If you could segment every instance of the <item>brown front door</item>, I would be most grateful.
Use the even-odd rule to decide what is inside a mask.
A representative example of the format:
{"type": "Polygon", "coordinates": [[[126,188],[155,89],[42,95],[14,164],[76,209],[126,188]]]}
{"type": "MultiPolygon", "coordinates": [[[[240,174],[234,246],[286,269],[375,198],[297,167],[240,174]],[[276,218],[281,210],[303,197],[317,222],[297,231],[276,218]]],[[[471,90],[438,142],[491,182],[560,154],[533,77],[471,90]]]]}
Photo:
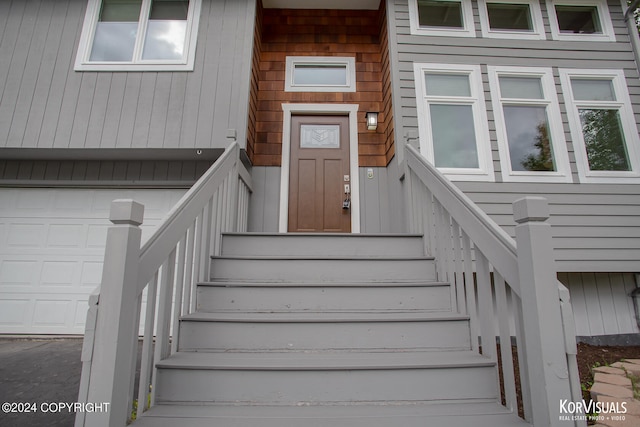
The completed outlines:
{"type": "Polygon", "coordinates": [[[351,210],[343,208],[343,203],[350,195],[345,195],[345,184],[350,186],[349,137],[349,124],[347,116],[292,116],[289,197],[288,232],[351,232],[351,210]]]}

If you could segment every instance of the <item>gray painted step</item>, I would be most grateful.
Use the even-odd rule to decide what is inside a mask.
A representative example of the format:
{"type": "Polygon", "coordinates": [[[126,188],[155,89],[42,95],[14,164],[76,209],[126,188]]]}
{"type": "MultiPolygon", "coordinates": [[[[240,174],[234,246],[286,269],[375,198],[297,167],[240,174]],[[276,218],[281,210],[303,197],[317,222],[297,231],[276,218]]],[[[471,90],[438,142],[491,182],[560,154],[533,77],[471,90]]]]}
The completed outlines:
{"type": "Polygon", "coordinates": [[[341,256],[356,257],[411,257],[424,256],[425,252],[422,236],[416,235],[360,234],[336,234],[320,233],[308,234],[300,233],[282,234],[260,233],[234,234],[230,233],[223,236],[222,256],[269,256],[275,254],[283,256],[325,256],[329,254],[335,257],[341,256]]]}
{"type": "Polygon", "coordinates": [[[371,312],[344,313],[267,313],[261,314],[199,313],[185,317],[181,320],[179,346],[181,350],[218,351],[230,350],[239,351],[293,351],[316,350],[368,350],[401,349],[440,350],[471,349],[468,317],[449,315],[435,316],[431,314],[396,312],[387,313],[371,312]]]}
{"type": "Polygon", "coordinates": [[[202,312],[260,312],[333,311],[418,310],[426,312],[447,312],[452,310],[450,284],[438,282],[405,284],[401,283],[389,283],[366,287],[362,284],[336,284],[330,285],[321,283],[309,284],[293,284],[279,286],[265,283],[255,284],[222,282],[214,283],[209,282],[197,285],[197,311],[202,312]]]}
{"type": "Polygon", "coordinates": [[[282,353],[274,354],[252,353],[177,353],[158,364],[156,401],[160,403],[206,403],[299,405],[309,403],[335,403],[350,404],[372,402],[442,401],[468,399],[498,399],[498,393],[495,381],[495,364],[476,354],[459,351],[453,352],[344,353],[282,353]]]}
{"type": "Polygon", "coordinates": [[[285,282],[332,282],[336,283],[363,282],[381,282],[390,281],[395,282],[424,280],[425,281],[435,281],[436,277],[434,260],[428,257],[414,258],[388,259],[321,259],[289,257],[258,258],[226,257],[214,257],[211,261],[211,280],[285,282]]]}
{"type": "Polygon", "coordinates": [[[413,403],[390,405],[344,405],[328,406],[324,405],[300,406],[257,406],[243,405],[227,406],[159,405],[151,409],[132,425],[136,427],[278,427],[343,427],[347,426],[360,427],[415,427],[436,426],[459,427],[525,427],[529,425],[493,401],[474,400],[474,401],[457,401],[449,403],[413,403]]]}

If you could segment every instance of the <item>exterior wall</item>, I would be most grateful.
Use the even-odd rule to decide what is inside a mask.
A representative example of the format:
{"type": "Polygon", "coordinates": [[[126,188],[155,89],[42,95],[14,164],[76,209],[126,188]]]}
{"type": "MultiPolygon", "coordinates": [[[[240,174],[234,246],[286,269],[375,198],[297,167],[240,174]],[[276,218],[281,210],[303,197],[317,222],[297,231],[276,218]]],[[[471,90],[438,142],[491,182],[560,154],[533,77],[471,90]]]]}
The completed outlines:
{"type": "Polygon", "coordinates": [[[0,74],[0,147],[23,148],[186,148],[209,148],[226,146],[226,129],[236,129],[238,139],[243,145],[246,138],[250,64],[255,5],[254,0],[203,0],[201,13],[194,72],[75,72],[73,68],[84,17],[87,0],[5,0],[0,3],[0,74]]]}
{"type": "MultiPolygon", "coordinates": [[[[403,190],[399,178],[399,168],[396,160],[392,159],[388,167],[367,167],[359,169],[360,181],[360,220],[362,233],[401,233],[404,229],[405,219],[403,215],[403,210],[397,207],[402,205],[403,190]],[[369,168],[373,173],[372,179],[368,177],[369,168]]],[[[278,232],[281,172],[280,167],[253,166],[251,171],[254,185],[251,199],[248,232],[278,232]]]]}
{"type": "Polygon", "coordinates": [[[635,319],[635,313],[632,300],[628,295],[635,287],[633,274],[609,273],[559,273],[559,280],[569,288],[576,327],[576,336],[589,336],[639,334],[640,330],[635,319]]]}
{"type": "Polygon", "coordinates": [[[0,186],[9,186],[18,185],[35,187],[40,186],[65,186],[134,187],[176,187],[189,188],[211,166],[212,161],[158,161],[94,160],[83,161],[63,160],[46,161],[42,160],[0,160],[0,186]]]}
{"type": "Polygon", "coordinates": [[[314,10],[267,9],[258,8],[254,48],[254,72],[251,83],[249,133],[247,150],[254,165],[263,166],[279,166],[281,161],[283,116],[282,103],[329,103],[359,104],[358,121],[359,135],[359,166],[385,166],[394,155],[392,117],[388,60],[386,36],[386,23],[384,11],[314,10]],[[285,62],[287,56],[347,56],[356,58],[356,92],[285,92],[285,62]],[[369,111],[379,112],[379,123],[377,131],[367,131],[364,114],[369,111]],[[256,76],[256,56],[259,56],[258,71],[256,76]]]}
{"type": "Polygon", "coordinates": [[[613,0],[608,2],[617,42],[552,41],[546,4],[540,1],[547,40],[522,40],[482,38],[477,1],[473,2],[476,37],[433,37],[410,34],[408,0],[388,0],[388,6],[393,52],[392,73],[394,80],[394,104],[397,138],[418,134],[418,123],[413,63],[455,64],[472,64],[481,66],[496,183],[456,181],[459,187],[476,202],[499,224],[513,235],[513,225],[510,203],[526,193],[549,197],[560,271],[637,271],[640,257],[640,184],[579,184],[576,162],[559,75],[558,68],[593,69],[620,69],[624,71],[636,120],[640,123],[640,82],[620,2],[613,0]],[[486,66],[524,66],[552,68],[557,91],[571,169],[573,184],[502,183],[495,124],[486,66]]]}

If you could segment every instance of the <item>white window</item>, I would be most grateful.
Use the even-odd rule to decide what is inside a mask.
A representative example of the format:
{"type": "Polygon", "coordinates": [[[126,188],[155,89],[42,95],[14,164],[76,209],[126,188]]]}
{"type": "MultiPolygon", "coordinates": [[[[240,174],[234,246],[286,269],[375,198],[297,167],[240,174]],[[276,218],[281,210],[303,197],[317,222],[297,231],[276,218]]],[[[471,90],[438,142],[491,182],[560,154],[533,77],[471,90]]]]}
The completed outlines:
{"type": "Polygon", "coordinates": [[[547,9],[549,14],[550,26],[553,38],[557,40],[590,41],[615,41],[615,35],[606,0],[547,0],[547,9]]]}
{"type": "Polygon", "coordinates": [[[471,0],[410,0],[410,19],[411,33],[421,35],[446,36],[469,37],[475,37],[475,32],[471,0]]]}
{"type": "Polygon", "coordinates": [[[165,71],[193,70],[197,30],[201,0],[89,0],[76,61],[75,70],[112,71],[142,71],[146,70],[165,71]]]}
{"type": "Polygon", "coordinates": [[[492,38],[525,39],[546,39],[539,1],[535,0],[479,0],[479,9],[483,36],[492,38]]]}
{"type": "Polygon", "coordinates": [[[639,153],[640,141],[623,72],[618,70],[573,70],[565,69],[560,71],[562,86],[566,101],[572,138],[576,153],[576,158],[580,180],[584,182],[619,183],[640,181],[640,160],[639,153]]]}
{"type": "Polygon", "coordinates": [[[571,182],[571,177],[561,118],[551,69],[541,68],[489,67],[489,78],[493,101],[497,137],[502,169],[503,181],[538,182],[571,182]]]}
{"type": "Polygon", "coordinates": [[[304,56],[300,57],[286,57],[285,91],[326,92],[355,92],[356,88],[355,57],[315,57],[304,56]]]}
{"type": "Polygon", "coordinates": [[[419,129],[421,153],[443,173],[453,180],[480,181],[494,181],[489,134],[488,130],[480,67],[471,65],[419,64],[414,64],[419,122],[419,129]]]}

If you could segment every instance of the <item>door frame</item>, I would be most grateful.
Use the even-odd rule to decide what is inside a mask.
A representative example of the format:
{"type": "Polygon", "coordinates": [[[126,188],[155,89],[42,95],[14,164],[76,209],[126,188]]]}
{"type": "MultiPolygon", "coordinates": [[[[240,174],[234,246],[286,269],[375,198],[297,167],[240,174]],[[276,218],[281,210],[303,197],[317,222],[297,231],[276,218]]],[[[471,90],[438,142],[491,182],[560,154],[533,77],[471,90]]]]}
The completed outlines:
{"type": "Polygon", "coordinates": [[[289,176],[290,172],[291,144],[291,116],[295,114],[316,115],[346,115],[349,119],[349,134],[350,176],[351,196],[351,233],[360,233],[360,207],[359,184],[358,149],[358,125],[357,120],[358,104],[299,104],[283,103],[283,127],[280,195],[279,218],[279,233],[288,233],[289,176]]]}

